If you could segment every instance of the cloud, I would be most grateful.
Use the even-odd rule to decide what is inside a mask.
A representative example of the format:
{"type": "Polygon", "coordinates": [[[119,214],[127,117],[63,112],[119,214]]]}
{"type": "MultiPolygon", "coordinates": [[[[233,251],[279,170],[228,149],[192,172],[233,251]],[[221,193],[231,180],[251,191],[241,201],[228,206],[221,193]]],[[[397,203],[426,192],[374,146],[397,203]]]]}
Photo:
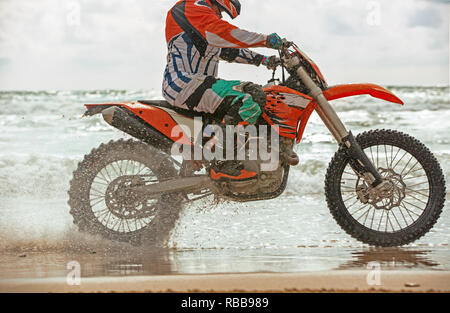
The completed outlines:
{"type": "MultiPolygon", "coordinates": [[[[103,88],[160,89],[167,54],[164,27],[167,12],[177,0],[0,0],[0,89],[98,89],[103,88]]],[[[231,22],[242,28],[263,33],[277,32],[300,45],[319,65],[331,84],[353,81],[366,81],[385,84],[448,84],[448,23],[448,1],[400,0],[323,0],[309,1],[287,0],[244,0],[241,17],[231,22]],[[375,25],[368,24],[368,18],[371,14],[380,15],[380,23],[375,25]]],[[[262,67],[221,64],[220,78],[252,80],[263,85],[272,74],[262,67]]],[[[277,52],[267,49],[258,49],[259,53],[272,54],[277,52]]]]}
{"type": "Polygon", "coordinates": [[[450,0],[429,0],[429,1],[437,3],[446,4],[450,4],[450,0]]]}
{"type": "Polygon", "coordinates": [[[327,19],[327,23],[329,31],[329,33],[334,35],[337,36],[350,36],[358,34],[358,33],[357,29],[352,26],[352,23],[347,20],[344,20],[338,16],[329,14],[327,19]]]}
{"type": "Polygon", "coordinates": [[[0,57],[0,67],[3,67],[11,64],[11,59],[9,58],[4,58],[0,57]]]}
{"type": "Polygon", "coordinates": [[[442,24],[443,22],[439,13],[436,9],[428,7],[430,8],[420,9],[414,12],[414,14],[410,16],[408,26],[413,27],[421,27],[439,28],[442,24]]]}

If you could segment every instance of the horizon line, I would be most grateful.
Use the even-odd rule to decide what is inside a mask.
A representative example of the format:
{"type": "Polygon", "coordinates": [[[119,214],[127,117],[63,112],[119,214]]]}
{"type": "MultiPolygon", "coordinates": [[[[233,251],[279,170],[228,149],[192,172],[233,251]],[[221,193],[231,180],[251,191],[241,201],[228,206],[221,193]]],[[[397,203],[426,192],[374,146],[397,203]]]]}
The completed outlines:
{"type": "MultiPolygon", "coordinates": [[[[87,92],[110,91],[114,91],[137,92],[142,92],[157,91],[154,89],[131,89],[109,88],[102,88],[98,89],[0,89],[0,92],[4,93],[5,92],[45,92],[50,93],[63,91],[66,92],[87,92]]],[[[412,87],[439,88],[443,88],[450,87],[450,83],[448,84],[420,85],[418,84],[401,84],[391,85],[393,84],[379,85],[388,88],[408,88],[412,87]]],[[[330,85],[331,87],[336,85],[330,85]]]]}

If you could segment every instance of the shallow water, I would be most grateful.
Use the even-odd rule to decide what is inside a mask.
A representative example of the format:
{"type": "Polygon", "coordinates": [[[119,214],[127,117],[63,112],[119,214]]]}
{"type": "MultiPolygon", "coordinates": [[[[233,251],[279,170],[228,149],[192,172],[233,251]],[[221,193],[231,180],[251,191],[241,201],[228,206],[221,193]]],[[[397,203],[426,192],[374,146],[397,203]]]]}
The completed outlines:
{"type": "MultiPolygon", "coordinates": [[[[372,249],[357,242],[342,231],[332,218],[326,206],[323,189],[326,168],[337,146],[315,113],[307,127],[304,140],[297,148],[302,163],[292,171],[285,195],[275,200],[243,204],[229,203],[215,204],[209,200],[186,207],[166,249],[155,254],[79,233],[73,225],[67,204],[67,191],[71,174],[86,153],[101,143],[127,136],[109,127],[100,117],[80,118],[84,111],[82,103],[91,103],[159,98],[155,93],[142,91],[111,91],[0,92],[0,244],[1,264],[0,277],[58,275],[65,273],[68,260],[79,260],[85,270],[83,275],[126,275],[130,273],[164,274],[173,273],[248,272],[263,271],[288,272],[366,267],[367,262],[379,260],[385,268],[402,268],[450,270],[450,217],[448,200],[441,217],[431,232],[414,244],[398,249],[372,249]]],[[[355,134],[377,128],[397,129],[417,137],[431,149],[440,162],[446,177],[450,175],[450,112],[448,87],[393,87],[389,89],[406,102],[404,107],[363,96],[334,102],[339,115],[355,134]]]]}

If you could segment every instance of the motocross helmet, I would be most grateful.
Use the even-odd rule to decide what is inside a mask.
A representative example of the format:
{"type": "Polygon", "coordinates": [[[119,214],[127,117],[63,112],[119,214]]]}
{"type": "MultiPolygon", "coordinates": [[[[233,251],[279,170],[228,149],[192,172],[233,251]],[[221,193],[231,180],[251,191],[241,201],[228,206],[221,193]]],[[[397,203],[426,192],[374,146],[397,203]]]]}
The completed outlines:
{"type": "Polygon", "coordinates": [[[222,9],[233,19],[240,15],[241,7],[240,1],[238,0],[214,0],[211,2],[218,4],[220,7],[222,9]]]}

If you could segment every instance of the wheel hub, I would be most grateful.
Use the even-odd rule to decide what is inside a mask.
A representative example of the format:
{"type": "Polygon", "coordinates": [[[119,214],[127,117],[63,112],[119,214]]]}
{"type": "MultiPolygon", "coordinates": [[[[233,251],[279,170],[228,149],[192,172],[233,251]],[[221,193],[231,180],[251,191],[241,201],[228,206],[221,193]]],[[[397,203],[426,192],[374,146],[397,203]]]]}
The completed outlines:
{"type": "MultiPolygon", "coordinates": [[[[406,185],[403,180],[402,176],[391,169],[380,168],[379,171],[384,181],[378,186],[374,188],[370,187],[366,184],[357,187],[357,191],[358,197],[361,202],[371,204],[376,210],[385,210],[389,211],[396,207],[400,207],[404,198],[406,197],[406,185]]],[[[359,183],[358,179],[357,186],[359,183]]]]}
{"type": "Polygon", "coordinates": [[[121,176],[111,182],[108,187],[105,194],[105,201],[108,208],[111,212],[113,214],[119,218],[124,219],[132,219],[144,217],[150,213],[146,200],[141,197],[140,195],[133,191],[133,187],[145,185],[145,180],[137,176],[121,176]]]}

